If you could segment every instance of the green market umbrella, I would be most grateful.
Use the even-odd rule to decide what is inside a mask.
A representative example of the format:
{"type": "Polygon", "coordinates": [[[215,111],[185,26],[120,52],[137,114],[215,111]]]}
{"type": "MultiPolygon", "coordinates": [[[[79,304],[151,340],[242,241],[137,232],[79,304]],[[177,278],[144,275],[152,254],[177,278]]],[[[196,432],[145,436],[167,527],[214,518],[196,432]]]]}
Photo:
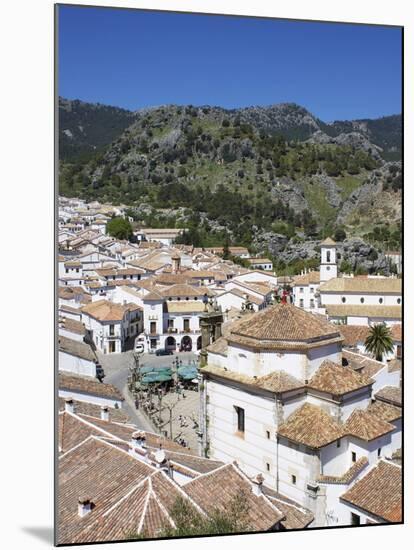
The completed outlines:
{"type": "Polygon", "coordinates": [[[198,371],[196,367],[190,366],[186,366],[184,367],[180,367],[178,370],[178,376],[183,379],[186,380],[191,380],[198,377],[198,371]]]}
{"type": "Polygon", "coordinates": [[[166,372],[152,372],[143,376],[142,380],[140,381],[144,384],[149,384],[153,383],[170,381],[172,378],[171,374],[169,374],[166,372]]]}

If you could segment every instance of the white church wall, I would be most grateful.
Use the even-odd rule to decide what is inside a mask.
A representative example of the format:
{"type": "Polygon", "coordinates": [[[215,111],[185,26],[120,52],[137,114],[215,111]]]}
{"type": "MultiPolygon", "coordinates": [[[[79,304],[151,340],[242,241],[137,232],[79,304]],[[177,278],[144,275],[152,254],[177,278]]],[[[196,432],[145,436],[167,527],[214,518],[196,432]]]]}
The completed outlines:
{"type": "Polygon", "coordinates": [[[247,475],[255,475],[260,472],[264,475],[266,484],[274,485],[276,474],[276,464],[275,460],[276,442],[275,432],[277,425],[275,403],[273,399],[251,394],[236,388],[208,380],[207,385],[208,404],[207,408],[209,441],[210,445],[210,458],[227,461],[236,460],[247,475]],[[236,406],[245,410],[245,429],[244,434],[237,433],[237,421],[236,406]]]}

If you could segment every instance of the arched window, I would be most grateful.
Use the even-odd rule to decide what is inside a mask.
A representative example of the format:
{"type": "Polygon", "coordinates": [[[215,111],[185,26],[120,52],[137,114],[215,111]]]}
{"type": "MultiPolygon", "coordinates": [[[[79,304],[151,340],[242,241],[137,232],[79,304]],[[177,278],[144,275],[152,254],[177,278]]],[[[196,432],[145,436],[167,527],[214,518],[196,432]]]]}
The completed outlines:
{"type": "Polygon", "coordinates": [[[401,304],[401,298],[398,298],[397,300],[397,304],[401,304]]]}
{"type": "Polygon", "coordinates": [[[383,302],[383,298],[379,298],[379,303],[382,304],[383,302]]]}
{"type": "Polygon", "coordinates": [[[364,303],[364,299],[362,296],[360,299],[361,304],[362,303],[364,303]]]}
{"type": "Polygon", "coordinates": [[[342,297],[342,303],[346,303],[346,297],[342,297]]]}
{"type": "Polygon", "coordinates": [[[326,253],[326,257],[327,263],[330,263],[331,259],[331,252],[328,250],[326,253]]]}

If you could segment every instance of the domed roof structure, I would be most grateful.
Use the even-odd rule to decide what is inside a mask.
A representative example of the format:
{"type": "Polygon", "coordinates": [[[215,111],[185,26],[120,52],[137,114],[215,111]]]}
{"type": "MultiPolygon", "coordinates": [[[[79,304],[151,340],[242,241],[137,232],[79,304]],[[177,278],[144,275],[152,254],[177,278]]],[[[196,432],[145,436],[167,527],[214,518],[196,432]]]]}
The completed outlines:
{"type": "Polygon", "coordinates": [[[338,328],[320,317],[289,304],[278,304],[267,308],[251,316],[244,322],[239,323],[229,334],[228,339],[229,344],[238,344],[248,347],[264,349],[303,349],[325,345],[329,343],[342,342],[343,340],[338,328]]]}

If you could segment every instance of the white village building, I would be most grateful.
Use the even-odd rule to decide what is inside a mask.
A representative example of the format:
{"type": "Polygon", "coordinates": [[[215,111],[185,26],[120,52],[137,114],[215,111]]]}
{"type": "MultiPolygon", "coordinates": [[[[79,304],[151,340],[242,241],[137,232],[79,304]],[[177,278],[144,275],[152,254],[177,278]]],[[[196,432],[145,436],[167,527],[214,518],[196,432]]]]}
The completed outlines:
{"type": "Polygon", "coordinates": [[[104,299],[93,301],[82,308],[82,321],[97,349],[103,353],[119,353],[125,351],[125,347],[126,343],[129,338],[134,338],[140,333],[142,325],[142,309],[136,304],[132,303],[122,304],[117,304],[104,299]]]}
{"type": "Polygon", "coordinates": [[[388,325],[400,324],[402,319],[401,305],[402,301],[402,280],[394,277],[340,277],[328,281],[319,287],[321,307],[325,309],[329,318],[334,321],[352,325],[370,325],[383,322],[388,325]]]}

